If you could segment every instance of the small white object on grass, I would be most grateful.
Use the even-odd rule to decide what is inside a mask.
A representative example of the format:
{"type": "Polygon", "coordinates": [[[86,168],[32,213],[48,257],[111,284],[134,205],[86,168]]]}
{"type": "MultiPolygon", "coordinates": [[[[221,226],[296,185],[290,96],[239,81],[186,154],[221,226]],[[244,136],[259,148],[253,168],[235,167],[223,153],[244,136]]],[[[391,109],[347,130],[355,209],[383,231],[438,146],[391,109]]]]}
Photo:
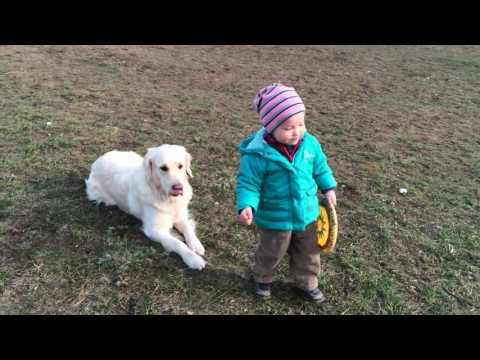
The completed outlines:
{"type": "Polygon", "coordinates": [[[52,122],[47,122],[46,124],[47,126],[51,126],[52,124],[52,122]]]}
{"type": "Polygon", "coordinates": [[[407,189],[405,188],[400,188],[399,191],[400,194],[406,194],[407,193],[407,189]]]}

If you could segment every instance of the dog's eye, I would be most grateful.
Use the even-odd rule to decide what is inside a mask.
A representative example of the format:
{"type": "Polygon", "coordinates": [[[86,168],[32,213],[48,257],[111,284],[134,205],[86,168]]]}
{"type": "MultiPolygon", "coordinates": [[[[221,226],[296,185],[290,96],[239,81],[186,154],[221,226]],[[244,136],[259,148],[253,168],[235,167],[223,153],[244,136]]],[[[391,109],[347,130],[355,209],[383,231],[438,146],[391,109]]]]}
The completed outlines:
{"type": "Polygon", "coordinates": [[[167,166],[166,167],[165,165],[159,168],[163,171],[168,171],[169,170],[167,166]]]}
{"type": "Polygon", "coordinates": [[[180,163],[178,166],[178,169],[182,169],[183,167],[182,163],[181,165],[180,163]]]}

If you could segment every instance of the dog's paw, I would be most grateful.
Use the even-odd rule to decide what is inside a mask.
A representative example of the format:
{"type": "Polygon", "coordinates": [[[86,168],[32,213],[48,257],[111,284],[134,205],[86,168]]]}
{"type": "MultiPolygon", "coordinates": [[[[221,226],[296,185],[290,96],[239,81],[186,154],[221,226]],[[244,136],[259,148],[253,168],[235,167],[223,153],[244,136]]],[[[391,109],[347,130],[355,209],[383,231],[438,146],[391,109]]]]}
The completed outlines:
{"type": "Polygon", "coordinates": [[[206,262],[203,258],[196,254],[192,254],[192,255],[185,258],[184,260],[188,267],[195,270],[201,270],[205,267],[207,263],[206,262]]]}
{"type": "Polygon", "coordinates": [[[188,242],[187,243],[187,244],[191,250],[195,252],[197,254],[203,256],[205,253],[205,249],[203,245],[201,243],[199,239],[194,239],[188,242]]]}
{"type": "Polygon", "coordinates": [[[198,241],[199,242],[194,243],[192,247],[191,247],[193,251],[199,255],[203,256],[205,253],[205,249],[202,244],[198,241]]]}

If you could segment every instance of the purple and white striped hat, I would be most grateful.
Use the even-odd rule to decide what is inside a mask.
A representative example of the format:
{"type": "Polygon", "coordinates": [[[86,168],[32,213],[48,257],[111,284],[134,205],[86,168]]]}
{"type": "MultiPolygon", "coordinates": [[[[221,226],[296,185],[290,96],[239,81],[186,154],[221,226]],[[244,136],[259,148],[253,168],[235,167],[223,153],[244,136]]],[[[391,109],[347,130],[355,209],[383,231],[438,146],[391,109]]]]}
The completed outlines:
{"type": "Polygon", "coordinates": [[[286,120],[297,113],[305,112],[305,107],[303,102],[293,87],[288,87],[279,83],[275,83],[261,89],[256,95],[254,99],[254,106],[257,112],[260,116],[261,121],[267,132],[271,133],[286,120]]]}

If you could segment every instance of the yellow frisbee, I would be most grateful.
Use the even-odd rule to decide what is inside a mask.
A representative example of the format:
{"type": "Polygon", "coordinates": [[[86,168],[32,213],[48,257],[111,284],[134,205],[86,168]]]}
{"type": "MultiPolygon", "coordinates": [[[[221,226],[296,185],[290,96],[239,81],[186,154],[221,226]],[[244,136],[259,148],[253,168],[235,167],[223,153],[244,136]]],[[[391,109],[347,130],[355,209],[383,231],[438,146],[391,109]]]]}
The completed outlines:
{"type": "Polygon", "coordinates": [[[332,253],[335,249],[337,238],[338,229],[338,225],[336,213],[334,206],[331,206],[327,199],[323,196],[320,202],[320,213],[317,219],[316,226],[317,243],[321,249],[322,252],[327,254],[332,253]]]}

